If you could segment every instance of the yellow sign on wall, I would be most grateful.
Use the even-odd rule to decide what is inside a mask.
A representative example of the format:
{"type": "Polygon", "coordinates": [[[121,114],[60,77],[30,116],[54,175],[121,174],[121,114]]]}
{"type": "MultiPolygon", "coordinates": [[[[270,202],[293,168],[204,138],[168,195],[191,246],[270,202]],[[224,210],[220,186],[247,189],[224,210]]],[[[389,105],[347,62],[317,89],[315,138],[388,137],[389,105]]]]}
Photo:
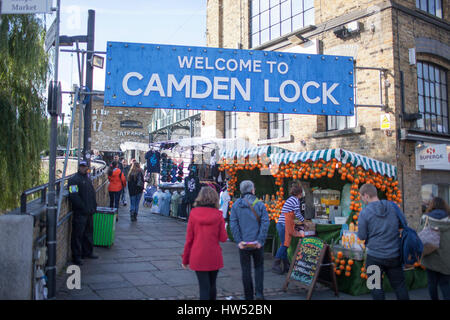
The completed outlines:
{"type": "Polygon", "coordinates": [[[380,126],[381,130],[389,130],[391,129],[390,116],[390,115],[386,113],[386,114],[381,115],[380,122],[380,126]]]}

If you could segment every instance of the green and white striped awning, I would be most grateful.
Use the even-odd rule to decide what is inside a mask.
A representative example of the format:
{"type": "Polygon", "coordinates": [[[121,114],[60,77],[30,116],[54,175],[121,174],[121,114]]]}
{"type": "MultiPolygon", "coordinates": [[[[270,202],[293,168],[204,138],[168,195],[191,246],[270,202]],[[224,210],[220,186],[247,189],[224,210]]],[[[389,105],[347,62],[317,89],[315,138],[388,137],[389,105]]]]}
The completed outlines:
{"type": "Polygon", "coordinates": [[[273,153],[269,156],[272,164],[288,163],[290,162],[294,163],[298,161],[305,162],[310,159],[310,160],[315,161],[321,159],[328,161],[334,158],[339,161],[345,164],[350,163],[354,166],[362,166],[367,172],[370,168],[376,173],[396,178],[397,176],[397,170],[395,166],[364,156],[342,149],[339,148],[335,149],[329,149],[292,153],[294,152],[282,153],[273,153]]]}
{"type": "Polygon", "coordinates": [[[265,146],[261,147],[255,147],[244,149],[231,149],[222,151],[221,156],[221,158],[230,159],[234,159],[234,157],[241,158],[239,157],[244,157],[244,158],[248,156],[253,157],[257,156],[266,155],[268,158],[272,153],[282,154],[286,152],[288,152],[288,150],[282,148],[271,146],[265,146]]]}

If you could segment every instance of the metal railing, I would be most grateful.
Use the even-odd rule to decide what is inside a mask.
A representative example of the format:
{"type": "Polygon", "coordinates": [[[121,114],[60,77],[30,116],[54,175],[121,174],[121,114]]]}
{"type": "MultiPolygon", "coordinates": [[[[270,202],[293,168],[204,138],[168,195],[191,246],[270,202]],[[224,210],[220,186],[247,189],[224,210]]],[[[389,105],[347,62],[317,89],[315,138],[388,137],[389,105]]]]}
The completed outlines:
{"type": "MultiPolygon", "coordinates": [[[[41,193],[40,199],[40,203],[45,204],[47,199],[47,191],[49,184],[47,183],[42,185],[34,187],[24,191],[21,195],[20,200],[20,214],[27,214],[28,200],[29,196],[39,192],[41,193]]],[[[92,170],[91,179],[95,179],[99,175],[103,174],[107,167],[106,163],[94,160],[93,162],[104,164],[104,166],[100,168],[93,168],[92,170]]],[[[63,190],[64,185],[67,180],[71,178],[74,174],[67,176],[64,179],[60,178],[55,181],[57,193],[58,196],[61,189],[63,190]]]]}

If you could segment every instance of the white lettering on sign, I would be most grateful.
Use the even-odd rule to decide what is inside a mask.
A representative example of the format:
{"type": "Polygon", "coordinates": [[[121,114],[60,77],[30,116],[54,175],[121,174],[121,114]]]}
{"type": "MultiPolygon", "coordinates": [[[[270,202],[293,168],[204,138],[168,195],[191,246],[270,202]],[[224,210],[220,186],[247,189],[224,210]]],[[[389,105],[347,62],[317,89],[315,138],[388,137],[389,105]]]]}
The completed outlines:
{"type": "Polygon", "coordinates": [[[141,80],[143,79],[143,77],[140,73],[136,72],[129,72],[131,73],[127,73],[123,79],[122,84],[122,86],[125,92],[126,93],[131,96],[135,96],[139,95],[143,92],[142,89],[132,90],[128,87],[128,81],[133,77],[138,78],[136,79],[141,80]]]}
{"type": "Polygon", "coordinates": [[[139,136],[144,137],[145,135],[146,134],[142,132],[130,131],[119,131],[118,134],[118,136],[139,136]]]}
{"type": "MultiPolygon", "coordinates": [[[[244,101],[250,101],[252,84],[250,78],[240,80],[234,77],[218,76],[210,78],[200,75],[184,75],[180,80],[173,74],[168,74],[166,79],[161,79],[159,73],[152,73],[148,81],[143,79],[149,77],[137,72],[129,72],[122,78],[122,88],[127,95],[134,96],[148,96],[152,93],[156,93],[161,97],[172,97],[175,92],[184,92],[185,98],[204,99],[211,96],[218,100],[235,100],[239,98],[236,94],[236,90],[244,101]]],[[[293,80],[284,80],[278,88],[270,87],[270,79],[264,79],[264,102],[280,102],[280,98],[286,103],[295,103],[302,99],[309,104],[316,104],[321,102],[325,105],[331,103],[335,105],[341,105],[332,94],[340,83],[333,83],[310,81],[300,83],[293,80]]],[[[219,58],[212,62],[207,57],[195,56],[197,57],[178,56],[178,64],[181,69],[215,69],[221,71],[227,70],[231,72],[243,71],[248,72],[261,72],[261,60],[229,59],[219,58]]],[[[286,62],[266,61],[270,73],[278,73],[283,76],[290,70],[286,62]]]]}

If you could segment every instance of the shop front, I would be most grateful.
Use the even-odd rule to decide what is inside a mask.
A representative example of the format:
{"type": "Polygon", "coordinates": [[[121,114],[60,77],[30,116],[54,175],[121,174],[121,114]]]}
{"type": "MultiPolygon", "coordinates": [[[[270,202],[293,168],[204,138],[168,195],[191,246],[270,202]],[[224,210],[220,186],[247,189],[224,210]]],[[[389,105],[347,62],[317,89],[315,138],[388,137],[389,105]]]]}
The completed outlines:
{"type": "Polygon", "coordinates": [[[450,204],[450,144],[444,144],[422,143],[417,143],[415,148],[416,162],[416,170],[421,171],[421,185],[422,205],[424,209],[428,201],[433,197],[440,197],[450,204]]]}
{"type": "MultiPolygon", "coordinates": [[[[305,228],[309,235],[316,236],[323,240],[331,247],[333,254],[334,272],[336,273],[339,291],[354,295],[359,295],[369,292],[366,286],[365,253],[364,241],[359,240],[357,236],[359,214],[364,206],[359,195],[359,187],[366,182],[376,186],[379,198],[393,201],[400,205],[402,198],[402,193],[398,186],[397,170],[395,166],[342,149],[329,149],[295,153],[284,150],[280,152],[271,146],[266,149],[259,148],[222,152],[221,169],[229,175],[228,191],[232,199],[230,206],[239,194],[239,182],[248,179],[255,183],[256,195],[264,201],[270,218],[269,238],[273,239],[271,248],[274,253],[279,246],[279,241],[275,226],[277,222],[291,186],[295,184],[302,184],[306,206],[306,222],[302,227],[299,222],[294,222],[297,227],[305,228]]],[[[426,286],[426,275],[421,264],[418,264],[406,271],[407,282],[410,289],[426,286]]],[[[291,244],[288,250],[288,256],[291,262],[300,238],[292,237],[291,244]]],[[[388,281],[384,281],[385,290],[390,290],[388,281]]]]}

